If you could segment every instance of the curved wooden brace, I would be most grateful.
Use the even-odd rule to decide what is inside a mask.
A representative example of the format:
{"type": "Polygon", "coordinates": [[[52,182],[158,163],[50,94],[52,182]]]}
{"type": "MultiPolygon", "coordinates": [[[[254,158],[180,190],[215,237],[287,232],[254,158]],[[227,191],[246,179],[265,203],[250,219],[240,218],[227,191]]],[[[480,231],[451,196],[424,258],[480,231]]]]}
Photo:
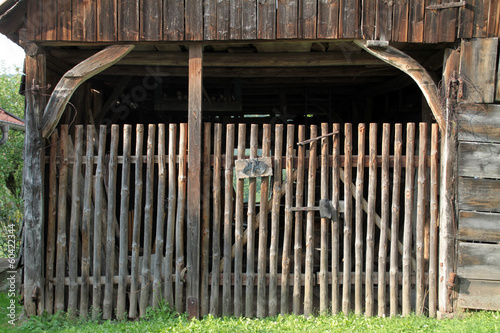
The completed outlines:
{"type": "Polygon", "coordinates": [[[437,87],[433,80],[425,69],[416,61],[408,55],[401,51],[393,47],[389,46],[385,48],[372,48],[367,45],[367,41],[361,40],[355,40],[354,43],[372,55],[399,69],[411,77],[418,85],[427,101],[436,120],[441,130],[444,131],[446,127],[445,113],[442,105],[440,101],[437,87]]]}
{"type": "Polygon", "coordinates": [[[72,95],[80,85],[88,79],[108,68],[117,62],[130,52],[134,47],[134,45],[113,45],[107,47],[94,55],[83,61],[64,74],[55,88],[46,106],[42,119],[42,134],[43,138],[48,138],[57,125],[72,95]]]}

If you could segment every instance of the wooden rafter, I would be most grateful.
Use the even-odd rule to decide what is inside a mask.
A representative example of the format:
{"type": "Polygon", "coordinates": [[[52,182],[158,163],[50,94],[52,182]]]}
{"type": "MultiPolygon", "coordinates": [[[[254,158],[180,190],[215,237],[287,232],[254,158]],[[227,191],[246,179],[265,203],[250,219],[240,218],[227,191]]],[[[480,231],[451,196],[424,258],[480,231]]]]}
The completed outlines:
{"type": "Polygon", "coordinates": [[[71,97],[76,90],[83,82],[111,66],[120,60],[134,48],[134,45],[113,45],[107,47],[103,50],[83,61],[64,74],[64,75],[58,83],[47,104],[42,120],[42,136],[47,139],[55,128],[67,105],[71,97]]]}
{"type": "Polygon", "coordinates": [[[444,130],[446,126],[445,113],[440,101],[437,87],[430,75],[420,64],[408,55],[401,51],[393,47],[389,46],[385,48],[373,48],[368,46],[367,41],[357,40],[354,43],[372,55],[399,69],[408,75],[417,83],[428,103],[437,122],[442,130],[444,130]]]}

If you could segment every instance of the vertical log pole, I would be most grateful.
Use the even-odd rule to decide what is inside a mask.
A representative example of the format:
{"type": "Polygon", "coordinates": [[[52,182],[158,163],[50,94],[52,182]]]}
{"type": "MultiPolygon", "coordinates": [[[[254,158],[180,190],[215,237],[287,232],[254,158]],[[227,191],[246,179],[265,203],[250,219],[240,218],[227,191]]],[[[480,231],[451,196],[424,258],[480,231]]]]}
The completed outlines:
{"type": "MultiPolygon", "coordinates": [[[[335,211],[331,224],[332,240],[332,264],[331,268],[332,276],[332,314],[337,314],[340,310],[340,296],[339,270],[340,272],[339,261],[340,252],[339,235],[340,226],[339,217],[339,211],[340,207],[339,203],[340,191],[340,141],[339,142],[340,133],[333,136],[332,159],[332,205],[335,211]]],[[[339,124],[334,124],[331,132],[335,132],[339,133],[340,128],[339,124]]]]}
{"type": "Polygon", "coordinates": [[[282,151],[283,125],[278,123],[275,127],[275,141],[273,183],[273,189],[271,223],[270,252],[269,262],[270,267],[269,270],[270,274],[269,289],[269,316],[276,316],[278,312],[277,295],[277,275],[279,228],[279,220],[281,195],[282,175],[282,151]]]}
{"type": "MultiPolygon", "coordinates": [[[[247,268],[246,272],[247,276],[246,285],[246,298],[245,313],[246,317],[253,317],[255,312],[254,297],[255,265],[255,242],[254,237],[255,233],[254,226],[256,199],[256,178],[250,178],[248,190],[249,192],[248,200],[247,223],[247,268]]],[[[252,123],[251,127],[250,140],[250,159],[253,159],[257,158],[258,139],[258,125],[252,123]]]]}
{"type": "MultiPolygon", "coordinates": [[[[302,279],[302,230],[303,212],[297,211],[295,214],[294,247],[294,275],[293,298],[293,313],[296,315],[300,315],[302,302],[301,301],[302,279]]],[[[296,193],[296,207],[303,207],[304,189],[304,173],[305,149],[305,145],[299,145],[298,149],[297,176],[296,193]]],[[[305,125],[299,125],[298,130],[298,141],[301,142],[305,140],[305,125]]]]}
{"type": "Polygon", "coordinates": [[[176,243],[175,247],[176,255],[175,291],[175,308],[177,312],[181,313],[185,311],[183,304],[184,278],[184,260],[185,262],[184,251],[185,245],[184,234],[185,216],[186,212],[185,208],[186,202],[186,174],[187,134],[187,126],[185,123],[180,125],[179,148],[179,160],[178,183],[178,195],[176,216],[175,237],[176,243]]]}
{"type": "Polygon", "coordinates": [[[394,156],[393,181],[391,219],[391,232],[390,255],[390,316],[396,316],[398,311],[398,292],[399,288],[398,277],[399,270],[398,259],[399,255],[398,251],[399,229],[400,201],[401,172],[402,164],[402,124],[395,124],[394,156]]]}
{"type": "Polygon", "coordinates": [[[222,124],[215,124],[214,129],[214,158],[213,181],[213,211],[212,262],[211,285],[211,290],[210,313],[215,316],[217,316],[219,312],[219,296],[220,290],[219,286],[220,276],[219,264],[221,255],[220,246],[220,240],[221,210],[221,177],[222,155],[222,124]]]}
{"type": "Polygon", "coordinates": [[[343,233],[344,237],[343,264],[343,289],[342,310],[345,315],[349,314],[351,306],[351,248],[352,226],[352,197],[351,192],[352,184],[351,180],[352,176],[352,124],[347,123],[345,126],[345,135],[344,152],[345,156],[344,179],[344,201],[345,205],[344,214],[344,228],[343,233]]]}
{"type": "MultiPolygon", "coordinates": [[[[234,317],[240,317],[243,313],[243,295],[242,279],[243,257],[243,244],[242,240],[243,236],[243,219],[244,179],[237,179],[236,190],[235,217],[235,264],[234,275],[234,317]]],[[[238,129],[238,159],[243,159],[245,156],[246,124],[239,124],[238,129]]]]}
{"type": "Polygon", "coordinates": [[[420,123],[419,128],[419,151],[418,174],[418,187],[417,210],[416,233],[416,259],[417,263],[416,276],[416,307],[415,311],[417,315],[423,314],[424,308],[424,246],[424,226],[426,214],[426,201],[425,203],[426,196],[425,192],[427,180],[426,178],[427,168],[427,123],[420,123]]]}
{"type": "MultiPolygon", "coordinates": [[[[320,294],[320,314],[326,314],[328,303],[328,282],[327,278],[328,268],[328,218],[321,218],[320,254],[320,270],[319,274],[320,294]]],[[[329,147],[328,143],[329,137],[325,137],[321,139],[321,200],[328,200],[328,191],[329,187],[328,180],[328,153],[329,147]]],[[[321,135],[324,136],[328,133],[328,123],[321,123],[321,135]]]]}
{"type": "Polygon", "coordinates": [[[131,125],[125,125],[123,131],[123,153],[122,176],[120,202],[120,234],[118,274],[119,275],[117,295],[117,310],[116,315],[119,320],[124,319],[126,302],[126,296],[127,285],[126,280],[128,273],[128,242],[129,208],[130,186],[130,174],[131,152],[131,125]]]}
{"type": "Polygon", "coordinates": [[[24,194],[24,224],[25,228],[24,249],[25,266],[24,285],[24,291],[25,311],[28,316],[42,314],[44,310],[43,268],[44,258],[43,254],[44,216],[43,173],[44,143],[41,136],[40,123],[45,105],[45,98],[37,88],[46,86],[45,55],[39,54],[32,57],[28,56],[25,61],[27,89],[25,94],[26,98],[25,121],[26,126],[24,148],[23,190],[24,194]]]}
{"type": "Polygon", "coordinates": [[[285,197],[285,220],[283,242],[282,268],[281,291],[281,314],[288,314],[289,310],[289,285],[290,261],[290,253],[292,229],[292,224],[293,214],[291,210],[293,201],[293,163],[294,131],[294,124],[288,124],[287,127],[286,156],[286,174],[285,197]]]}
{"type": "MultiPolygon", "coordinates": [[[[313,309],[313,279],[314,257],[314,219],[315,211],[307,211],[305,246],[306,244],[305,271],[304,305],[304,316],[311,316],[313,309]]],[[[310,142],[309,159],[308,182],[308,194],[307,207],[315,207],[315,190],[316,180],[317,158],[316,159],[317,151],[317,140],[310,142]]],[[[317,138],[317,125],[311,125],[310,130],[310,138],[317,138]]]]}
{"type": "Polygon", "coordinates": [[[402,275],[402,315],[405,316],[409,315],[411,311],[411,272],[412,268],[411,264],[412,252],[412,227],[414,183],[414,152],[415,124],[413,123],[407,123],[407,130],[406,153],[405,186],[405,204],[404,219],[403,242],[402,275]]]}
{"type": "Polygon", "coordinates": [[[362,203],[363,199],[364,177],[365,138],[365,124],[358,124],[358,147],[357,158],[358,156],[357,165],[356,188],[355,229],[355,304],[355,314],[360,315],[363,307],[362,296],[362,290],[363,250],[363,210],[362,203]]]}
{"type": "Polygon", "coordinates": [[[438,151],[439,129],[438,124],[432,124],[431,149],[430,193],[430,227],[429,272],[429,317],[436,318],[437,302],[437,285],[438,277],[437,279],[438,269],[437,265],[438,259],[438,216],[439,212],[438,203],[438,151]]]}
{"type": "MultiPolygon", "coordinates": [[[[377,186],[377,123],[370,123],[369,140],[369,173],[368,206],[367,221],[366,244],[365,297],[365,312],[368,317],[373,316],[374,310],[374,306],[373,283],[372,276],[374,269],[374,258],[375,216],[376,212],[375,211],[377,186]]],[[[379,275],[385,273],[383,270],[379,275]]],[[[387,235],[387,233],[383,233],[383,235],[387,235]]]]}
{"type": "Polygon", "coordinates": [[[187,195],[187,251],[186,264],[187,274],[186,297],[188,303],[189,317],[199,317],[199,288],[200,244],[200,236],[201,218],[200,214],[201,194],[200,190],[201,186],[201,156],[202,134],[201,124],[202,122],[202,72],[203,50],[202,44],[191,44],[189,47],[189,80],[188,103],[188,186],[189,192],[187,195]]]}
{"type": "Polygon", "coordinates": [[[390,188],[389,169],[390,139],[390,124],[383,124],[382,143],[381,194],[381,217],[378,267],[378,317],[384,317],[386,312],[386,281],[385,277],[387,257],[387,236],[390,214],[389,206],[390,204],[389,186],[390,188]]]}

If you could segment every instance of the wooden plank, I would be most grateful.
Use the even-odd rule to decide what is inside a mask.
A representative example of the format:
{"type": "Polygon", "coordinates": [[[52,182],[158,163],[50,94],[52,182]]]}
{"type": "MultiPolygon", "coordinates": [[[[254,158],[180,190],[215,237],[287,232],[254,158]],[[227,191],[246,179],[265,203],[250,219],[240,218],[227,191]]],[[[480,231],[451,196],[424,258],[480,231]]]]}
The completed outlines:
{"type": "Polygon", "coordinates": [[[184,26],[184,0],[166,0],[163,9],[163,28],[164,26],[163,36],[164,40],[173,41],[180,41],[184,40],[184,35],[185,31],[184,26]]]}
{"type": "MultiPolygon", "coordinates": [[[[380,233],[378,259],[378,272],[386,272],[387,263],[387,235],[390,218],[390,196],[389,192],[390,184],[389,165],[390,143],[390,124],[384,122],[383,126],[382,141],[382,156],[381,179],[381,214],[380,233]]],[[[386,278],[386,274],[378,274],[378,316],[383,318],[386,314],[386,287],[387,283],[386,278]]]]}
{"type": "Polygon", "coordinates": [[[221,181],[222,151],[222,124],[215,124],[214,129],[214,156],[213,179],[213,227],[212,246],[212,280],[211,289],[210,312],[212,315],[217,316],[219,312],[219,264],[221,255],[220,246],[220,227],[222,215],[221,212],[221,187],[222,179],[221,181]]]}
{"type": "Polygon", "coordinates": [[[273,194],[271,218],[271,229],[269,255],[269,270],[270,274],[269,289],[269,316],[276,316],[278,313],[277,286],[278,247],[279,237],[279,229],[280,209],[282,178],[282,158],[283,136],[283,124],[277,124],[274,129],[275,133],[275,137],[274,144],[275,148],[274,153],[274,161],[273,194]]]}
{"type": "Polygon", "coordinates": [[[392,40],[399,42],[406,42],[408,37],[408,29],[409,21],[408,23],[409,13],[409,6],[408,1],[396,1],[393,7],[393,21],[392,40]]]}
{"type": "Polygon", "coordinates": [[[173,273],[173,261],[175,238],[175,228],[176,206],[177,198],[176,193],[177,187],[177,176],[176,178],[177,167],[176,163],[177,157],[176,153],[177,145],[177,124],[169,124],[168,172],[168,208],[167,223],[166,238],[165,261],[165,277],[164,296],[167,303],[170,307],[174,307],[174,296],[173,281],[172,277],[173,273]]]}
{"type": "Polygon", "coordinates": [[[203,41],[203,22],[202,18],[204,14],[203,11],[203,0],[186,0],[185,7],[185,28],[186,30],[185,35],[185,39],[191,41],[203,41]]]}
{"type": "Polygon", "coordinates": [[[411,282],[410,278],[411,274],[412,236],[413,196],[414,192],[413,188],[414,184],[414,170],[413,166],[414,154],[415,124],[413,123],[407,123],[406,156],[405,185],[405,201],[403,236],[403,244],[402,271],[403,277],[402,300],[402,315],[405,316],[409,315],[411,311],[411,282]]]}
{"type": "Polygon", "coordinates": [[[500,1],[496,0],[490,0],[488,23],[488,30],[487,28],[488,33],[487,37],[500,37],[500,1]]]}
{"type": "Polygon", "coordinates": [[[408,36],[408,42],[423,42],[424,38],[424,23],[425,5],[425,1],[419,0],[411,0],[409,6],[409,13],[408,36]]]}
{"type": "MultiPolygon", "coordinates": [[[[297,315],[301,314],[301,306],[303,303],[301,300],[301,292],[302,258],[302,232],[303,212],[296,212],[294,224],[295,224],[294,235],[294,277],[293,300],[293,313],[297,315]]],[[[295,200],[295,205],[299,207],[303,206],[304,196],[305,151],[306,147],[302,145],[298,146],[297,159],[297,178],[295,200]]],[[[298,125],[298,141],[301,142],[305,140],[305,125],[298,125]]]]}
{"type": "Polygon", "coordinates": [[[150,290],[151,262],[151,250],[152,246],[151,242],[152,236],[153,211],[154,209],[153,205],[154,173],[154,168],[155,134],[156,126],[151,123],[148,127],[147,152],[145,187],[144,225],[144,238],[143,243],[141,277],[142,277],[139,307],[140,316],[143,317],[146,313],[147,308],[150,306],[150,290]]]}
{"type": "Polygon", "coordinates": [[[116,0],[96,0],[96,8],[98,9],[96,14],[97,28],[97,41],[115,41],[117,37],[117,12],[116,14],[117,7],[116,0]]]}
{"type": "Polygon", "coordinates": [[[500,275],[500,245],[496,244],[489,244],[473,243],[459,242],[458,247],[458,262],[457,273],[460,278],[491,280],[497,280],[500,275]]]}
{"type": "MultiPolygon", "coordinates": [[[[204,20],[203,18],[204,26],[204,40],[217,40],[217,0],[205,0],[204,3],[204,20]]],[[[245,8],[245,3],[243,3],[243,8],[245,8]]],[[[255,12],[254,15],[255,17],[255,12]]]]}
{"type": "Polygon", "coordinates": [[[377,39],[384,41],[388,41],[392,39],[393,19],[393,8],[394,2],[389,2],[382,0],[376,0],[376,10],[377,16],[375,30],[375,35],[377,39]]]}
{"type": "Polygon", "coordinates": [[[376,0],[364,0],[362,3],[362,20],[361,25],[363,38],[367,40],[374,40],[375,38],[376,21],[377,17],[376,6],[376,0]]]}
{"type": "Polygon", "coordinates": [[[69,250],[69,269],[68,275],[70,280],[70,284],[68,298],[68,311],[72,316],[76,315],[78,294],[78,286],[77,281],[79,259],[78,261],[79,233],[80,224],[82,214],[81,207],[81,190],[82,176],[81,172],[82,158],[82,146],[83,128],[80,124],[75,127],[75,140],[74,159],[72,179],[72,201],[70,227],[69,250]]]}
{"type": "Polygon", "coordinates": [[[224,205],[224,233],[223,237],[224,243],[224,269],[222,298],[222,316],[228,316],[232,315],[233,306],[231,303],[231,255],[232,235],[233,213],[233,174],[234,152],[234,124],[228,124],[226,127],[226,133],[225,178],[224,182],[225,186],[224,205]]]}
{"type": "Polygon", "coordinates": [[[177,312],[184,312],[185,308],[183,305],[184,281],[184,229],[186,210],[185,212],[186,198],[186,181],[187,177],[186,173],[187,163],[186,157],[187,153],[187,124],[180,124],[179,149],[178,185],[177,212],[175,230],[175,238],[176,242],[175,247],[176,264],[175,279],[175,308],[177,312]]]}
{"type": "MultiPolygon", "coordinates": [[[[250,317],[254,316],[254,300],[255,270],[255,242],[254,238],[255,232],[254,224],[256,200],[256,178],[250,178],[248,188],[248,200],[247,223],[247,267],[246,271],[247,279],[246,289],[245,314],[246,317],[250,317]]],[[[257,157],[258,137],[257,139],[258,125],[252,123],[251,127],[250,138],[250,159],[255,159],[257,157]]]]}
{"type": "Polygon", "coordinates": [[[217,40],[228,40],[229,38],[229,0],[217,0],[216,8],[217,26],[217,40]]]}
{"type": "MultiPolygon", "coordinates": [[[[375,235],[375,210],[377,190],[377,164],[376,160],[377,154],[377,123],[371,123],[369,133],[369,160],[370,164],[369,171],[368,206],[366,240],[366,255],[365,278],[365,312],[366,316],[373,316],[374,310],[374,295],[372,275],[374,271],[375,235]]],[[[387,230],[386,233],[380,233],[386,235],[387,230]]]]}
{"type": "MultiPolygon", "coordinates": [[[[429,43],[436,43],[439,41],[438,37],[439,37],[438,28],[439,17],[441,10],[431,10],[426,8],[425,12],[423,33],[424,42],[429,43]]],[[[425,7],[439,4],[442,0],[425,0],[425,7]]]]}
{"type": "Polygon", "coordinates": [[[110,319],[113,315],[113,281],[115,261],[115,222],[116,200],[117,156],[119,136],[119,129],[118,125],[111,125],[111,141],[109,154],[108,188],[107,229],[106,242],[106,265],[105,269],[106,279],[104,294],[103,309],[103,319],[110,319]]]}
{"type": "Polygon", "coordinates": [[[364,223],[362,201],[364,184],[364,168],[365,146],[365,124],[358,124],[358,149],[357,154],[358,154],[356,182],[355,228],[355,242],[354,246],[355,250],[355,298],[355,313],[359,316],[362,312],[363,307],[362,296],[362,282],[363,250],[363,225],[364,223]]]}
{"type": "MultiPolygon", "coordinates": [[[[438,33],[439,35],[438,40],[442,42],[451,42],[455,41],[456,37],[456,30],[458,15],[458,8],[448,8],[440,10],[439,21],[438,26],[439,24],[438,33]]],[[[456,0],[442,0],[443,5],[450,3],[456,2],[456,0]]]]}
{"type": "MultiPolygon", "coordinates": [[[[200,213],[201,197],[200,189],[201,187],[201,151],[202,140],[201,136],[202,108],[202,76],[203,46],[199,44],[189,46],[189,70],[188,115],[188,176],[187,183],[188,187],[187,200],[187,241],[186,268],[190,273],[187,280],[186,290],[187,294],[186,299],[193,297],[199,300],[199,278],[200,266],[199,262],[200,254],[200,237],[201,217],[200,213]]],[[[189,315],[199,317],[199,308],[197,304],[196,307],[191,308],[189,315]]]]}
{"type": "Polygon", "coordinates": [[[211,123],[204,123],[203,156],[203,172],[202,187],[203,191],[202,208],[201,251],[201,272],[200,295],[200,316],[203,317],[209,313],[209,264],[210,250],[209,246],[210,240],[210,195],[211,185],[210,180],[211,166],[210,162],[211,158],[211,123]]]}
{"type": "Polygon", "coordinates": [[[400,207],[400,196],[401,174],[401,170],[402,164],[401,160],[402,154],[402,124],[395,124],[394,157],[393,182],[391,215],[391,231],[390,254],[390,316],[396,316],[398,312],[398,292],[399,288],[398,283],[399,267],[398,252],[399,223],[400,207]]]}
{"type": "MultiPolygon", "coordinates": [[[[332,153],[332,205],[335,211],[331,224],[332,240],[332,263],[331,267],[332,277],[332,314],[337,314],[341,308],[340,298],[339,277],[340,268],[339,264],[340,260],[340,246],[339,242],[340,222],[339,215],[340,207],[339,203],[340,191],[340,146],[339,148],[340,140],[340,134],[338,134],[333,136],[332,153]]],[[[340,128],[339,124],[333,124],[332,132],[340,133],[340,128]]]]}
{"type": "Polygon", "coordinates": [[[340,2],[332,0],[318,0],[318,17],[317,38],[332,39],[338,38],[339,34],[339,8],[340,2]]]}
{"type": "Polygon", "coordinates": [[[56,26],[57,36],[57,40],[64,41],[70,41],[71,39],[72,33],[71,0],[57,0],[57,22],[56,26]]]}
{"type": "MultiPolygon", "coordinates": [[[[320,256],[320,271],[318,276],[320,287],[320,313],[326,314],[328,306],[328,286],[327,282],[328,264],[328,218],[321,218],[320,256]]],[[[329,133],[327,123],[321,123],[321,134],[323,137],[321,140],[321,190],[321,200],[328,200],[329,198],[328,192],[329,188],[328,175],[329,168],[328,167],[328,155],[329,147],[328,143],[329,137],[325,136],[329,133]]]]}
{"type": "Polygon", "coordinates": [[[352,192],[352,180],[351,182],[352,174],[352,124],[346,122],[345,126],[344,151],[345,160],[344,171],[344,193],[347,193],[344,198],[344,225],[343,232],[344,236],[343,265],[343,273],[342,310],[345,315],[348,315],[351,309],[351,288],[347,287],[351,285],[351,274],[346,274],[346,272],[351,272],[351,249],[352,227],[352,196],[348,194],[352,192]]]}
{"type": "Polygon", "coordinates": [[[496,213],[473,212],[469,211],[460,211],[459,216],[459,220],[458,239],[462,240],[471,241],[494,242],[500,242],[500,214],[496,213]]]}
{"type": "Polygon", "coordinates": [[[500,282],[498,281],[479,280],[467,279],[460,279],[459,282],[458,307],[462,308],[486,310],[496,311],[500,311],[500,282]]]}
{"type": "Polygon", "coordinates": [[[436,318],[437,304],[437,289],[438,269],[437,265],[438,261],[438,216],[439,212],[438,203],[438,151],[439,129],[437,124],[432,124],[431,147],[431,159],[430,182],[430,226],[429,271],[429,317],[436,318]]]}
{"type": "Polygon", "coordinates": [[[304,39],[315,39],[317,30],[317,0],[312,0],[308,1],[300,1],[298,15],[299,15],[298,34],[299,38],[304,39]]]}
{"type": "Polygon", "coordinates": [[[461,44],[460,61],[460,67],[459,74],[463,77],[467,77],[467,84],[464,85],[464,93],[461,100],[471,103],[493,103],[495,99],[495,71],[491,69],[497,67],[498,38],[475,38],[470,40],[462,40],[461,44]]]}
{"type": "MultiPolygon", "coordinates": [[[[263,177],[261,180],[261,193],[259,231],[258,254],[258,265],[257,288],[257,317],[262,318],[266,316],[266,283],[265,278],[267,257],[266,253],[267,243],[268,207],[268,190],[270,177],[263,177]]],[[[271,145],[271,130],[270,125],[266,124],[263,127],[262,152],[262,157],[269,157],[271,145]]]]}
{"type": "Polygon", "coordinates": [[[60,167],[59,180],[58,201],[57,234],[57,245],[55,291],[55,311],[65,311],[65,291],[64,280],[66,273],[66,265],[67,233],[66,231],[67,215],[68,161],[69,148],[68,145],[68,125],[61,125],[60,150],[60,167]]]}
{"type": "Polygon", "coordinates": [[[459,178],[458,191],[458,198],[459,208],[462,210],[473,210],[491,212],[500,212],[500,180],[490,179],[459,178]]]}
{"type": "Polygon", "coordinates": [[[131,272],[130,303],[129,318],[136,318],[138,315],[137,304],[139,289],[139,262],[140,240],[141,224],[142,206],[143,184],[143,177],[142,173],[143,165],[142,161],[144,129],[142,124],[138,124],[136,127],[136,145],[135,156],[136,160],[135,165],[135,182],[134,186],[135,190],[134,201],[133,232],[132,249],[131,272]]]}
{"type": "Polygon", "coordinates": [[[473,26],[472,37],[477,38],[482,38],[487,37],[488,33],[488,21],[490,1],[488,0],[474,0],[474,9],[473,26]]]}
{"type": "Polygon", "coordinates": [[[285,209],[283,242],[282,265],[281,294],[281,307],[280,313],[285,314],[289,313],[289,283],[288,283],[290,271],[290,265],[291,261],[289,255],[292,242],[291,235],[292,237],[292,226],[293,214],[291,210],[293,203],[293,182],[291,181],[293,177],[293,162],[294,134],[295,126],[292,124],[288,124],[287,127],[286,156],[286,164],[285,209]]]}
{"type": "Polygon", "coordinates": [[[278,39],[284,39],[297,38],[298,34],[298,0],[286,1],[282,0],[278,0],[277,17],[277,26],[276,30],[278,39]]]}
{"type": "Polygon", "coordinates": [[[467,0],[466,6],[460,7],[458,15],[459,15],[459,19],[458,32],[457,37],[462,38],[471,38],[473,35],[474,10],[475,0],[467,0]]]}
{"type": "MultiPolygon", "coordinates": [[[[26,36],[28,40],[32,41],[41,39],[42,37],[43,18],[42,13],[42,0],[35,0],[29,1],[26,5],[26,36]]],[[[45,22],[46,26],[49,22],[45,22]]],[[[48,16],[51,18],[54,16],[48,16]]]]}
{"type": "Polygon", "coordinates": [[[121,181],[120,207],[119,226],[120,241],[119,242],[119,254],[118,273],[119,277],[117,295],[117,304],[116,317],[119,319],[124,319],[126,308],[126,295],[127,287],[126,278],[128,275],[128,261],[129,257],[128,252],[129,247],[128,244],[129,226],[129,212],[130,190],[130,179],[131,147],[131,133],[132,129],[131,125],[124,125],[123,132],[123,157],[121,181]]]}
{"type": "MultiPolygon", "coordinates": [[[[97,4],[93,1],[84,1],[72,0],[72,10],[71,14],[72,20],[71,28],[72,36],[71,41],[95,41],[96,37],[96,10],[95,5],[97,4]]],[[[121,3],[127,0],[120,0],[121,3]]],[[[129,11],[127,14],[131,14],[129,11]]]]}
{"type": "Polygon", "coordinates": [[[339,7],[340,8],[339,19],[339,38],[355,38],[359,37],[360,32],[359,21],[359,11],[360,1],[350,0],[341,0],[339,7]]]}
{"type": "Polygon", "coordinates": [[[459,176],[469,177],[490,178],[500,178],[500,144],[486,143],[460,142],[458,149],[458,172],[459,176]]]}
{"type": "Polygon", "coordinates": [[[140,23],[140,41],[157,41],[162,39],[162,0],[149,0],[147,1],[142,1],[141,4],[139,21],[140,23]]]}
{"type": "Polygon", "coordinates": [[[117,0],[118,16],[117,20],[118,30],[118,40],[123,41],[138,41],[140,29],[139,25],[140,19],[139,0],[117,0]]]}
{"type": "MultiPolygon", "coordinates": [[[[304,316],[311,316],[313,309],[313,279],[314,257],[314,218],[315,212],[310,210],[307,214],[306,227],[305,244],[306,248],[305,265],[305,277],[304,300],[304,316]]],[[[308,184],[307,207],[315,207],[315,201],[316,172],[317,166],[317,141],[312,141],[309,146],[309,157],[308,180],[308,184]]],[[[317,137],[317,125],[310,125],[310,139],[317,137]]]]}
{"type": "Polygon", "coordinates": [[[106,142],[106,126],[102,125],[99,130],[98,145],[97,166],[95,178],[95,197],[94,202],[98,204],[95,205],[94,218],[94,227],[93,236],[94,240],[93,249],[93,291],[92,316],[94,320],[101,315],[102,306],[101,308],[101,265],[102,243],[102,234],[101,221],[103,221],[103,205],[98,203],[103,202],[103,173],[106,142]]]}
{"type": "Polygon", "coordinates": [[[457,117],[458,129],[458,138],[460,141],[491,142],[500,143],[500,131],[497,130],[500,126],[500,106],[491,104],[487,105],[482,105],[464,104],[463,107],[464,107],[463,111],[458,113],[457,117]]]}
{"type": "Polygon", "coordinates": [[[157,307],[163,299],[161,290],[163,280],[162,277],[162,269],[164,241],[165,209],[166,177],[167,179],[166,163],[165,134],[165,124],[159,124],[158,128],[158,187],[157,191],[156,226],[154,268],[153,293],[153,307],[157,307]]]}
{"type": "Polygon", "coordinates": [[[242,24],[242,38],[246,40],[257,39],[257,0],[246,0],[248,1],[243,1],[242,12],[243,23],[242,24]]]}
{"type": "Polygon", "coordinates": [[[242,14],[243,0],[230,0],[229,3],[229,39],[233,40],[237,40],[242,39],[242,14]]]}
{"type": "Polygon", "coordinates": [[[257,39],[276,39],[276,4],[275,0],[263,0],[259,2],[257,8],[257,39]]]}
{"type": "MultiPolygon", "coordinates": [[[[244,217],[243,215],[244,211],[243,207],[244,193],[244,179],[238,179],[236,183],[235,218],[235,247],[234,276],[235,280],[234,285],[234,317],[241,317],[244,312],[243,305],[243,288],[242,284],[243,262],[243,244],[242,240],[243,236],[243,223],[244,217]]],[[[246,124],[239,124],[238,129],[238,159],[243,159],[245,156],[246,124]]]]}

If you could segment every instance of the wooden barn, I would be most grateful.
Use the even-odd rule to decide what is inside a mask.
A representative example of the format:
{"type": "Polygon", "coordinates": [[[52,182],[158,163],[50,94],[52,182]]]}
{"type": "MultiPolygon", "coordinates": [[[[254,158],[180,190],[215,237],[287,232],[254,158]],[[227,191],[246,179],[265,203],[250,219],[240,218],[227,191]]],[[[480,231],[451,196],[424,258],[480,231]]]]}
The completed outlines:
{"type": "Polygon", "coordinates": [[[191,316],[212,315],[262,317],[285,313],[304,314],[350,312],[372,316],[420,314],[449,316],[461,308],[500,309],[500,80],[499,62],[500,2],[492,0],[401,0],[184,0],[8,0],[1,3],[0,31],[25,48],[26,131],[24,184],[25,210],[23,241],[24,284],[22,289],[26,312],[30,315],[60,311],[106,318],[141,317],[148,307],[164,302],[191,316]]]}

